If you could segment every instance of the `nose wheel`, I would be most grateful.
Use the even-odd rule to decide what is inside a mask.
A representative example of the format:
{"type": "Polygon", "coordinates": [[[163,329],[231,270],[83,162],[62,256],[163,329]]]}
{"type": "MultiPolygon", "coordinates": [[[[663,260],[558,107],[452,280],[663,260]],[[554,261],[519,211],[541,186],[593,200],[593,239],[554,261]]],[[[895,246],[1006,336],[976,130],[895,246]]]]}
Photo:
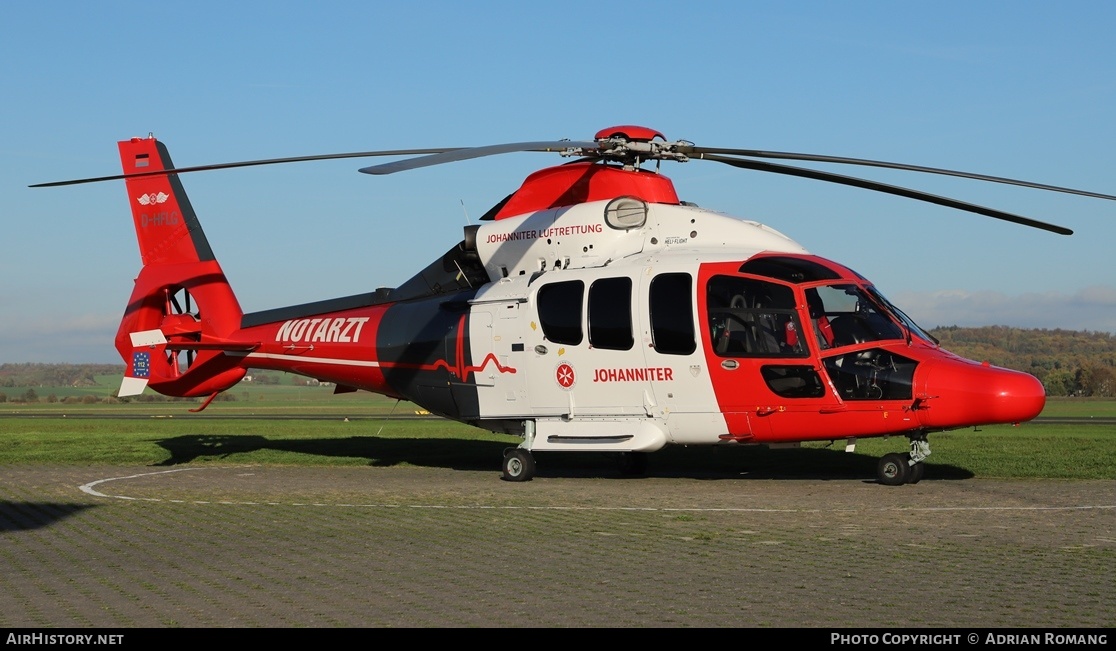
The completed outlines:
{"type": "Polygon", "coordinates": [[[911,450],[910,454],[892,453],[883,456],[880,460],[877,467],[877,478],[880,484],[895,486],[906,484],[916,484],[923,478],[925,471],[924,459],[930,454],[929,446],[924,434],[911,437],[911,450]]]}
{"type": "Polygon", "coordinates": [[[904,454],[896,453],[889,453],[880,459],[877,468],[877,478],[879,483],[890,486],[897,486],[908,482],[911,475],[912,467],[909,463],[909,456],[904,454]]]}
{"type": "Polygon", "coordinates": [[[907,484],[916,484],[923,478],[925,471],[925,465],[923,462],[919,462],[910,467],[910,475],[907,480],[907,484]]]}

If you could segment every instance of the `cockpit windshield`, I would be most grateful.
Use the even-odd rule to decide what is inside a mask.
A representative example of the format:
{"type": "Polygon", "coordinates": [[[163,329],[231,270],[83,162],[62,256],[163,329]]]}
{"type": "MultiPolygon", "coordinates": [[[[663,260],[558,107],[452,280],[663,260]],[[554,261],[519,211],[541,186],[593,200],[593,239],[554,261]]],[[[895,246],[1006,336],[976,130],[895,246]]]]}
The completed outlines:
{"type": "Polygon", "coordinates": [[[938,340],[918,325],[905,313],[889,301],[873,286],[869,286],[867,289],[871,296],[881,304],[904,326],[915,335],[937,344],[938,340]]]}
{"type": "Polygon", "coordinates": [[[884,340],[906,339],[905,332],[887,307],[887,302],[878,300],[878,294],[871,290],[867,291],[854,284],[836,284],[809,288],[805,290],[810,319],[820,347],[825,349],[884,340]]]}

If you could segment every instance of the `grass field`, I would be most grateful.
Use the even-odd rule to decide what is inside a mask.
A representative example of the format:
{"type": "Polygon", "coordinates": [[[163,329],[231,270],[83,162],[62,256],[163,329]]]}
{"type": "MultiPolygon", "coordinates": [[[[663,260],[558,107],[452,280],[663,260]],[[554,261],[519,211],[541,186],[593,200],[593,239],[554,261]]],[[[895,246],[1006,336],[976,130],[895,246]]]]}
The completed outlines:
{"type": "MultiPolygon", "coordinates": [[[[220,463],[341,466],[368,465],[384,466],[405,465],[498,470],[502,450],[520,440],[441,419],[389,420],[366,414],[322,420],[241,419],[218,411],[195,414],[165,404],[148,418],[115,418],[110,412],[96,418],[23,415],[0,418],[0,464],[111,464],[165,466],[220,463]]],[[[932,455],[927,462],[927,478],[1003,477],[1008,478],[1116,479],[1116,424],[1025,424],[1018,427],[995,426],[931,434],[932,455]]],[[[750,473],[754,476],[815,478],[874,477],[876,460],[883,454],[906,449],[905,437],[859,440],[855,454],[844,453],[844,440],[831,444],[809,443],[798,449],[768,449],[762,446],[667,448],[651,456],[651,473],[689,475],[750,473]]],[[[615,473],[614,461],[605,454],[538,454],[541,473],[615,473]]],[[[303,413],[314,417],[320,407],[312,406],[303,413]]]]}
{"type": "MultiPolygon", "coordinates": [[[[117,402],[110,397],[120,380],[117,376],[103,376],[94,387],[5,387],[4,394],[18,397],[33,389],[38,402],[0,402],[0,464],[117,464],[162,465],[224,463],[318,465],[425,465],[498,469],[502,449],[521,440],[434,418],[406,421],[383,419],[385,415],[424,413],[415,405],[364,392],[334,395],[332,386],[242,383],[228,393],[232,400],[214,402],[202,413],[189,413],[201,400],[117,402]],[[288,420],[240,419],[236,416],[271,416],[292,418],[288,420]]],[[[1050,399],[1040,420],[1017,427],[998,426],[931,434],[932,457],[927,461],[928,477],[981,477],[1100,479],[1116,478],[1116,424],[1043,424],[1041,418],[1116,419],[1116,400],[1050,399]]],[[[698,473],[761,473],[773,476],[873,476],[877,458],[885,453],[907,449],[905,437],[861,440],[854,454],[844,453],[844,442],[804,445],[802,449],[771,450],[758,446],[668,448],[651,456],[651,472],[698,473]]],[[[612,470],[612,460],[602,455],[540,454],[540,466],[570,472],[612,470]]]]}

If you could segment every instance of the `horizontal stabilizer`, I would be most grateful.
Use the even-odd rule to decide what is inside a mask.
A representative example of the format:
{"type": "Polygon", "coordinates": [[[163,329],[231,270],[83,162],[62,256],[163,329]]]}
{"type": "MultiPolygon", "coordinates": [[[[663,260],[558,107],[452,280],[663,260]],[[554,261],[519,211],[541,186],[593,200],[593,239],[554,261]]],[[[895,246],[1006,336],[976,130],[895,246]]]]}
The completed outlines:
{"type": "Polygon", "coordinates": [[[257,342],[239,342],[224,340],[214,340],[203,342],[169,342],[162,331],[158,329],[130,332],[129,337],[133,347],[152,347],[166,345],[167,350],[192,350],[196,351],[205,350],[248,352],[256,349],[261,345],[257,342]]]}
{"type": "Polygon", "coordinates": [[[162,332],[158,329],[128,333],[133,347],[154,346],[168,343],[162,332]]]}
{"type": "Polygon", "coordinates": [[[217,341],[219,342],[180,342],[182,343],[171,342],[167,344],[167,350],[211,350],[237,352],[248,352],[256,349],[261,345],[257,343],[227,342],[217,341]]]}
{"type": "Polygon", "coordinates": [[[125,376],[117,393],[118,397],[125,397],[138,395],[142,394],[148,383],[148,378],[131,377],[125,376]]]}

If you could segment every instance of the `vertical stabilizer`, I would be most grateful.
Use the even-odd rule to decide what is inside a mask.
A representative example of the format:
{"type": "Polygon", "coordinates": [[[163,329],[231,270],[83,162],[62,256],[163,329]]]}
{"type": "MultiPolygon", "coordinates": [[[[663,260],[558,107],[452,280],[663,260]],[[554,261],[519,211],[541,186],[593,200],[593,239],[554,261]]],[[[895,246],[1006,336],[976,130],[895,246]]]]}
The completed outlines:
{"type": "Polygon", "coordinates": [[[214,255],[164,145],[152,137],[118,142],[124,174],[130,175],[125,184],[143,265],[116,336],[116,346],[128,366],[119,396],[136,395],[148,386],[163,394],[177,396],[211,395],[228,388],[240,380],[247,370],[238,366],[241,357],[227,356],[223,351],[244,343],[235,341],[243,312],[214,255]]]}
{"type": "Polygon", "coordinates": [[[118,143],[124,174],[142,173],[151,175],[127,178],[126,185],[143,265],[215,260],[212,252],[178,176],[150,173],[174,169],[167,148],[153,137],[136,138],[118,143]]]}

